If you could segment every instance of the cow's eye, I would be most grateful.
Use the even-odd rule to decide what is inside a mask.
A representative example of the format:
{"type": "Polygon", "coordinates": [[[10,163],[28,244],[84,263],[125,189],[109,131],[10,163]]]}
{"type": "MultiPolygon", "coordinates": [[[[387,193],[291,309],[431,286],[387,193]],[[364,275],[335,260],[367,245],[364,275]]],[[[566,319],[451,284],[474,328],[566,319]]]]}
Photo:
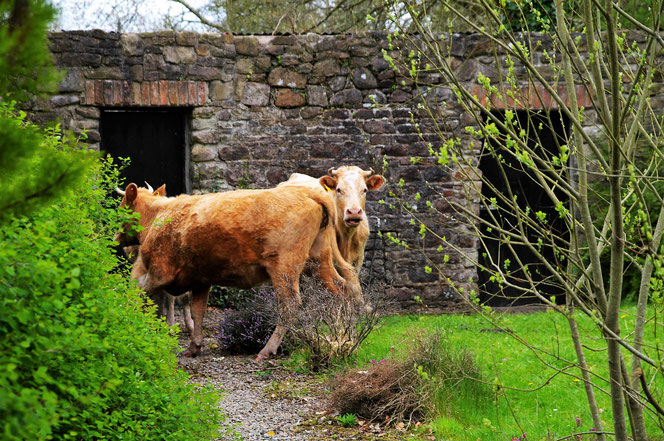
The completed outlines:
{"type": "Polygon", "coordinates": [[[362,192],[366,194],[368,191],[367,187],[366,189],[365,187],[363,190],[364,191],[362,192]]]}
{"type": "Polygon", "coordinates": [[[343,195],[343,193],[341,189],[339,188],[336,189],[336,190],[339,195],[343,195]]]}

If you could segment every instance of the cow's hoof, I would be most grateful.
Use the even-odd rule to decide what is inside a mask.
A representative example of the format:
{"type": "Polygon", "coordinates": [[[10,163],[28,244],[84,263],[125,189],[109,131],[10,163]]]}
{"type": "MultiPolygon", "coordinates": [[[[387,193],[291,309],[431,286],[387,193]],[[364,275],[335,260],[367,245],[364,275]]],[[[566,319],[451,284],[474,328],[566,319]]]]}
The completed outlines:
{"type": "Polygon", "coordinates": [[[183,355],[186,357],[194,357],[198,356],[201,352],[201,345],[197,345],[192,343],[187,350],[183,355]]]}

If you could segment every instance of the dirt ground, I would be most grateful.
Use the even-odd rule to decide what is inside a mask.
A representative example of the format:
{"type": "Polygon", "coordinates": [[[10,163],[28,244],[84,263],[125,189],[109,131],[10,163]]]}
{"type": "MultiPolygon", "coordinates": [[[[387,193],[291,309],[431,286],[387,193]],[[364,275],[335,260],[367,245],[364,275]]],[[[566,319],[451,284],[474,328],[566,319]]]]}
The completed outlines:
{"type": "MultiPolygon", "coordinates": [[[[226,355],[221,351],[215,339],[216,329],[225,311],[209,307],[204,322],[204,346],[202,355],[194,358],[186,358],[182,354],[189,344],[189,334],[182,330],[179,340],[181,351],[178,357],[179,366],[190,374],[194,383],[209,384],[223,391],[223,397],[219,404],[236,433],[245,441],[266,440],[393,440],[410,439],[412,435],[396,429],[387,429],[379,424],[366,423],[352,428],[344,428],[337,421],[338,414],[328,406],[326,381],[312,374],[297,373],[282,366],[283,359],[277,358],[256,363],[251,356],[226,355]]],[[[179,311],[176,318],[182,323],[179,311]]]]}

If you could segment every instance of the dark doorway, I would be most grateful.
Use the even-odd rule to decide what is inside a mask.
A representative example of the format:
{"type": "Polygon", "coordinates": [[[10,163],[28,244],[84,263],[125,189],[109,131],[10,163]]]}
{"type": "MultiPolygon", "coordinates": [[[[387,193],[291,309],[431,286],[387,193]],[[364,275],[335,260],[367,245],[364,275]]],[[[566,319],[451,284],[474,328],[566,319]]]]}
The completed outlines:
{"type": "Polygon", "coordinates": [[[189,149],[187,143],[187,122],[190,110],[181,108],[169,109],[102,109],[100,117],[101,150],[115,157],[130,158],[130,164],[121,174],[127,184],[133,182],[143,187],[145,180],[154,188],[166,183],[167,195],[173,196],[183,193],[189,193],[191,189],[189,167],[189,149]]]}
{"type": "MultiPolygon", "coordinates": [[[[486,220],[491,220],[491,213],[500,213],[499,222],[501,228],[508,231],[516,229],[518,224],[512,209],[501,202],[498,193],[509,195],[509,188],[521,209],[528,207],[533,214],[540,212],[546,214],[548,234],[541,247],[541,253],[552,267],[564,268],[565,262],[561,261],[551,244],[551,236],[556,235],[563,241],[569,241],[569,232],[550,198],[542,189],[526,166],[504,148],[500,149],[495,140],[485,141],[479,165],[485,179],[492,183],[494,188],[488,185],[482,185],[482,198],[496,198],[498,204],[488,208],[481,206],[479,215],[486,220]],[[500,150],[500,161],[490,152],[491,148],[495,151],[500,150]]],[[[557,302],[564,302],[564,291],[546,267],[526,245],[512,244],[514,252],[498,240],[497,232],[483,224],[481,231],[484,238],[484,247],[480,246],[478,261],[481,266],[491,268],[499,265],[506,274],[509,266],[508,283],[499,284],[486,270],[478,269],[478,279],[481,302],[493,306],[506,306],[538,303],[540,299],[533,293],[524,292],[524,288],[530,288],[525,271],[529,274],[538,292],[548,298],[556,296],[557,302]],[[523,265],[518,265],[515,253],[523,265]]],[[[517,111],[514,118],[521,129],[526,130],[529,146],[540,156],[551,160],[554,155],[559,155],[561,145],[567,144],[569,124],[567,118],[558,111],[540,112],[517,111]]],[[[542,235],[531,228],[524,227],[530,243],[536,244],[542,235]]],[[[501,121],[505,121],[505,111],[493,112],[501,121]]],[[[567,198],[556,193],[556,197],[567,205],[567,198]]]]}

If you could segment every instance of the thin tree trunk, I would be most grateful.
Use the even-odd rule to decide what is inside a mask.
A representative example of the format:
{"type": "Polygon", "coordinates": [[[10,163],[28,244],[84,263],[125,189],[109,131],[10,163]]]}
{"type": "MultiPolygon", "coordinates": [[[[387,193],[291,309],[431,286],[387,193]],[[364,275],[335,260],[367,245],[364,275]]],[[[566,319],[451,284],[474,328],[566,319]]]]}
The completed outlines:
{"type": "Polygon", "coordinates": [[[593,421],[593,425],[597,430],[598,432],[596,440],[600,441],[604,441],[605,437],[603,431],[599,408],[596,401],[589,369],[587,364],[583,350],[576,320],[570,315],[568,321],[579,367],[581,372],[587,397],[588,403],[593,421]]]}
{"type": "MultiPolygon", "coordinates": [[[[637,304],[637,309],[634,336],[634,347],[641,352],[643,345],[643,337],[647,305],[649,294],[650,279],[653,271],[653,263],[654,255],[648,255],[645,261],[642,271],[637,304]]],[[[647,435],[643,413],[643,403],[636,403],[636,409],[632,409],[636,419],[632,423],[635,440],[647,440],[647,435]]],[[[664,204],[660,210],[652,241],[649,245],[650,249],[656,251],[659,247],[664,229],[664,204]]],[[[632,356],[632,375],[629,379],[633,390],[637,393],[641,390],[639,376],[642,372],[641,359],[636,356],[632,356]]]]}
{"type": "MultiPolygon", "coordinates": [[[[610,74],[611,107],[610,124],[607,128],[609,141],[610,163],[609,177],[610,197],[610,204],[612,209],[611,224],[612,231],[611,244],[608,306],[606,314],[606,326],[618,337],[620,333],[619,318],[623,279],[624,253],[624,237],[623,218],[621,200],[621,176],[622,170],[620,116],[620,87],[619,64],[615,18],[612,8],[612,0],[606,0],[605,4],[606,12],[606,38],[608,47],[607,56],[607,61],[610,74]]],[[[617,340],[605,333],[608,344],[608,359],[610,388],[614,425],[615,441],[627,441],[627,429],[625,413],[625,404],[623,395],[620,346],[617,340]]]]}
{"type": "MultiPolygon", "coordinates": [[[[579,143],[575,149],[570,148],[570,152],[577,151],[578,176],[579,180],[578,184],[579,198],[577,202],[577,208],[581,216],[584,227],[586,240],[589,240],[589,248],[595,251],[595,257],[591,252],[591,258],[593,262],[593,272],[595,280],[601,280],[601,268],[599,264],[599,253],[597,253],[597,246],[594,242],[594,229],[589,211],[587,191],[588,187],[585,154],[582,150],[583,146],[582,139],[577,133],[576,125],[573,129],[572,143],[579,143]]],[[[598,430],[597,441],[605,441],[601,419],[593,388],[593,385],[583,350],[577,324],[570,309],[568,317],[568,322],[577,358],[577,362],[581,371],[588,404],[594,427],[598,430]]],[[[569,44],[569,35],[563,15],[563,9],[562,0],[555,0],[558,31],[561,39],[562,47],[567,48],[569,44]]],[[[563,67],[567,89],[571,91],[575,90],[574,80],[568,52],[563,49],[562,53],[563,59],[563,67]]],[[[579,114],[577,98],[575,93],[569,93],[570,109],[577,118],[579,114]]],[[[602,302],[604,295],[601,289],[595,289],[597,298],[602,302]]],[[[578,230],[571,233],[579,235],[578,230]]]]}

